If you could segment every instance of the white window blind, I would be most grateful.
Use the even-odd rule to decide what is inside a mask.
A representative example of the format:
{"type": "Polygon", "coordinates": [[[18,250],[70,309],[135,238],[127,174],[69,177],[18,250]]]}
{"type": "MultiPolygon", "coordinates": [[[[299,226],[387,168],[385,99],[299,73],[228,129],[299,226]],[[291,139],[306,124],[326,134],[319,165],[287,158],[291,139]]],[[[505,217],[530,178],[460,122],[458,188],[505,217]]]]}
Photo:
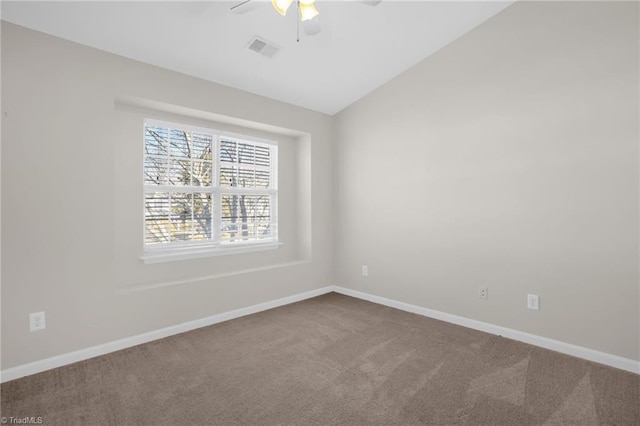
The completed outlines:
{"type": "Polygon", "coordinates": [[[146,119],[144,131],[144,239],[145,251],[164,250],[178,250],[183,253],[190,248],[201,250],[262,244],[277,241],[277,144],[229,134],[214,130],[146,119]]]}

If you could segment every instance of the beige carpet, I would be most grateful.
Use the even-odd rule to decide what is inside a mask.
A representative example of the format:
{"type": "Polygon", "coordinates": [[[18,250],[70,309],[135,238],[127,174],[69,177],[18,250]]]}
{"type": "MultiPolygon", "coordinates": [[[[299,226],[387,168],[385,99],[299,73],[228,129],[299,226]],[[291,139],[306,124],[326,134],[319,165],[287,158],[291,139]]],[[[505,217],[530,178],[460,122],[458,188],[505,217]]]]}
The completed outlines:
{"type": "Polygon", "coordinates": [[[3,384],[1,388],[2,416],[42,416],[46,425],[319,425],[417,425],[421,424],[518,425],[640,425],[640,376],[498,337],[333,293],[327,295],[176,336],[3,384]]]}

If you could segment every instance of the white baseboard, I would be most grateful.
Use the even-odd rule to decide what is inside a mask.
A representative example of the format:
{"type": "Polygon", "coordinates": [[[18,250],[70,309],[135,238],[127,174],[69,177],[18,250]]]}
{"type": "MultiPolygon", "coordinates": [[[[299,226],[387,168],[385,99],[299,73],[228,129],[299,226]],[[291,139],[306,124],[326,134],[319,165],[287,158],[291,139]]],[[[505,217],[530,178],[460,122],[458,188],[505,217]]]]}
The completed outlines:
{"type": "Polygon", "coordinates": [[[309,291],[192,321],[176,325],[84,349],[7,369],[0,372],[0,384],[5,382],[124,349],[159,339],[274,308],[332,292],[343,294],[386,306],[474,329],[496,335],[500,335],[505,337],[624,370],[640,374],[640,362],[610,354],[535,335],[418,306],[338,286],[328,286],[309,291]]]}
{"type": "Polygon", "coordinates": [[[328,286],[270,301],[192,321],[141,334],[92,347],[45,359],[7,369],[0,372],[0,383],[6,382],[23,377],[106,354],[138,345],[196,329],[252,314],[314,297],[334,291],[334,286],[328,286]]]}
{"type": "Polygon", "coordinates": [[[516,330],[479,321],[430,309],[366,293],[338,286],[333,286],[333,291],[350,296],[409,312],[455,324],[492,334],[501,336],[576,357],[635,373],[640,375],[640,361],[637,361],[579,346],[539,336],[516,330]]]}

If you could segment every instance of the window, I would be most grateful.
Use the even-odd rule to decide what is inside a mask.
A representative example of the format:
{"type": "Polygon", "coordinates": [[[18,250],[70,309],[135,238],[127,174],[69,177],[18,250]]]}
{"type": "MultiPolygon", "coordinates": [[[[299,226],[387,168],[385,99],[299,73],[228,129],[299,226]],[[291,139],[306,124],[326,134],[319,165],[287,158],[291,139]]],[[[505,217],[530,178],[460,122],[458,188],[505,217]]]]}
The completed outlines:
{"type": "Polygon", "coordinates": [[[144,133],[144,207],[145,229],[144,233],[145,261],[164,260],[241,251],[246,249],[267,248],[277,243],[277,147],[274,142],[259,141],[248,137],[229,135],[219,131],[146,119],[144,133]]]}

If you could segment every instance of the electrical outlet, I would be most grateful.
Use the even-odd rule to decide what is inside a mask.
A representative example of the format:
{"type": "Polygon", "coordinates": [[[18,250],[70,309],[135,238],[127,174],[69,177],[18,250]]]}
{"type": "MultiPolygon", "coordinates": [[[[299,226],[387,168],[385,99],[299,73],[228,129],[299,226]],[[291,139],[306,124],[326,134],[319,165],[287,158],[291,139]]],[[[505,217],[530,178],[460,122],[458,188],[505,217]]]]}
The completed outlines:
{"type": "Polygon", "coordinates": [[[362,276],[368,276],[368,266],[366,265],[362,265],[362,276]]]}
{"type": "Polygon", "coordinates": [[[30,317],[30,330],[31,332],[45,329],[46,327],[45,316],[45,312],[43,311],[44,312],[31,313],[29,319],[30,317]]]}
{"type": "Polygon", "coordinates": [[[478,294],[479,298],[484,299],[488,299],[488,287],[486,286],[479,286],[478,289],[478,294]]]}
{"type": "Polygon", "coordinates": [[[537,295],[528,294],[527,297],[527,307],[530,309],[535,310],[539,310],[539,296],[537,295]]]}

